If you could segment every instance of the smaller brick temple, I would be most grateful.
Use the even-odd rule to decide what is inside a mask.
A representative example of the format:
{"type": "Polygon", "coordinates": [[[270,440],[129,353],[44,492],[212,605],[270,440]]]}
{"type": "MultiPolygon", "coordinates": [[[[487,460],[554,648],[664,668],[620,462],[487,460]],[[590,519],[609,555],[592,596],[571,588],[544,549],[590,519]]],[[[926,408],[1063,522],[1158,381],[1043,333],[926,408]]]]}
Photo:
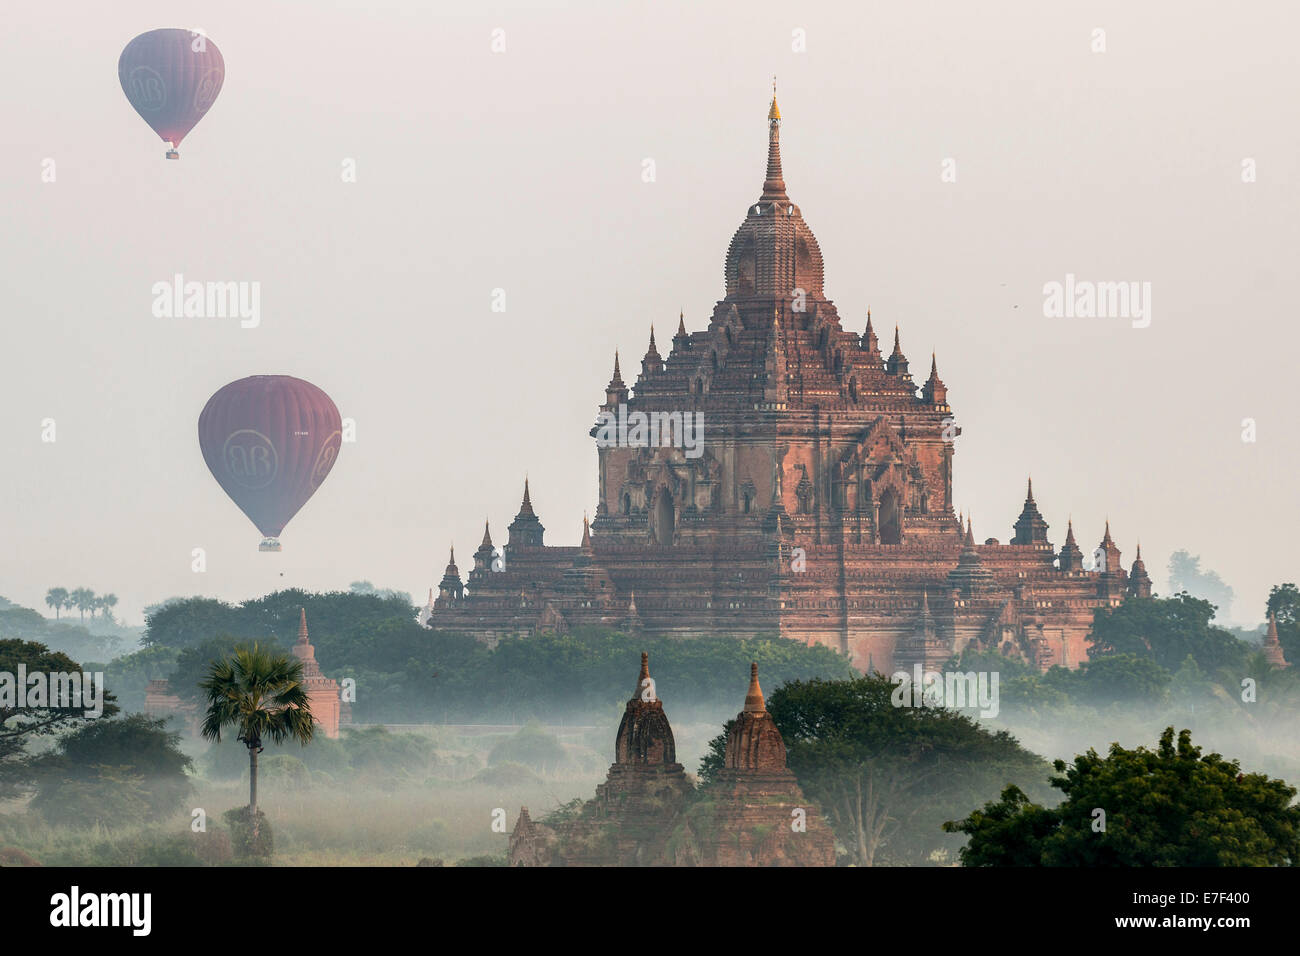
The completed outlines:
{"type": "Polygon", "coordinates": [[[833,866],[835,860],[834,839],[816,807],[808,804],[786,762],[785,743],[766,709],[754,663],[745,705],[728,732],[723,768],[715,780],[698,790],[677,760],[672,730],[650,675],[648,655],[643,652],[640,673],[616,735],[615,760],[593,798],[574,811],[544,822],[534,821],[524,806],[509,840],[509,860],[511,866],[833,866]]]}
{"type": "Polygon", "coordinates": [[[298,637],[290,653],[302,664],[302,682],[308,696],[310,709],[315,722],[327,738],[338,738],[340,722],[345,722],[341,711],[340,688],[338,682],[325,676],[315,658],[315,651],[309,640],[305,609],[300,607],[300,620],[298,637]]]}
{"type": "Polygon", "coordinates": [[[751,664],[751,679],[744,706],[728,731],[723,768],[709,785],[701,789],[698,800],[686,810],[674,832],[675,862],[679,865],[729,866],[783,865],[788,866],[833,866],[835,861],[834,838],[816,806],[807,801],[787,763],[785,742],[768,712],[758,679],[757,664],[751,664]]]}
{"type": "Polygon", "coordinates": [[[1275,612],[1269,611],[1267,631],[1261,648],[1266,660],[1270,665],[1281,668],[1289,667],[1281,647],[1278,633],[1275,612]]]}

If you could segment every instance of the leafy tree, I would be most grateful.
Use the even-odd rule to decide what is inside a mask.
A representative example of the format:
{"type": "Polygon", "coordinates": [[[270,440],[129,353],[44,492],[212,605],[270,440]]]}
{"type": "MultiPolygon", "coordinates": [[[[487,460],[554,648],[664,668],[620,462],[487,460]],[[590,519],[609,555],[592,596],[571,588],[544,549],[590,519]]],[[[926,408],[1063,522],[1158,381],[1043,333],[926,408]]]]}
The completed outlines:
{"type": "Polygon", "coordinates": [[[179,650],[199,644],[216,634],[232,634],[242,638],[253,638],[257,636],[244,630],[235,607],[214,599],[197,597],[173,600],[146,610],[146,630],[141,642],[147,646],[166,646],[179,650]]]}
{"type": "MultiPolygon", "coordinates": [[[[31,784],[32,771],[26,745],[40,737],[71,729],[90,719],[82,707],[18,707],[16,698],[11,701],[0,700],[0,797],[10,797],[31,784]]],[[[17,674],[21,663],[28,673],[60,674],[81,674],[82,668],[65,654],[52,651],[43,644],[15,639],[0,639],[0,673],[17,674]]],[[[113,695],[104,690],[102,718],[111,716],[119,711],[113,695]]]]}
{"type": "Polygon", "coordinates": [[[251,647],[241,646],[235,649],[233,656],[215,661],[211,665],[208,678],[200,685],[207,694],[208,706],[201,730],[202,737],[220,743],[223,727],[236,729],[237,737],[248,749],[250,774],[250,798],[248,809],[253,844],[257,844],[261,819],[257,807],[257,758],[264,738],[277,743],[292,739],[304,745],[313,738],[314,726],[307,694],[302,684],[302,663],[284,655],[276,655],[255,643],[251,647]]]}
{"type": "Polygon", "coordinates": [[[38,790],[30,806],[52,823],[69,824],[92,822],[106,825],[165,818],[179,809],[193,789],[186,774],[192,760],[179,749],[180,735],[165,729],[165,721],[138,714],[119,719],[95,719],[60,740],[57,751],[34,761],[38,790]]]}
{"type": "Polygon", "coordinates": [[[45,597],[45,601],[46,605],[54,609],[56,614],[56,620],[59,620],[59,613],[65,604],[69,597],[69,592],[66,588],[56,587],[48,590],[45,597]]]}
{"type": "Polygon", "coordinates": [[[1180,731],[1175,745],[1173,726],[1161,734],[1158,748],[1127,750],[1115,742],[1104,759],[1092,749],[1069,765],[1057,759],[1052,784],[1066,796],[1054,810],[1033,803],[1015,786],[1004,789],[1001,800],[944,825],[946,831],[966,833],[971,839],[960,855],[966,866],[1300,866],[1300,807],[1290,806],[1297,789],[1261,773],[1242,774],[1239,764],[1192,745],[1190,730],[1180,731]],[[1104,830],[1096,810],[1105,812],[1104,830]]]}
{"type": "Polygon", "coordinates": [[[1189,654],[1206,671],[1217,671],[1226,667],[1239,668],[1247,650],[1243,643],[1223,629],[1211,624],[1216,608],[1208,601],[1194,597],[1184,592],[1169,598],[1128,599],[1118,606],[1095,609],[1091,639],[1091,658],[1124,653],[1150,659],[1169,671],[1176,670],[1189,654]]]}
{"type": "Polygon", "coordinates": [[[1080,668],[1079,696],[1100,704],[1159,704],[1166,700],[1171,679],[1170,672],[1149,658],[1133,654],[1113,654],[1092,659],[1080,668]]]}
{"type": "MultiPolygon", "coordinates": [[[[787,744],[787,762],[807,796],[818,802],[853,863],[869,866],[885,860],[894,863],[926,863],[952,842],[944,837],[941,827],[955,809],[968,806],[982,794],[993,795],[1013,779],[1041,790],[1048,766],[1037,756],[1023,749],[1006,731],[990,733],[969,717],[942,707],[896,706],[895,685],[881,674],[840,681],[799,681],[779,687],[769,698],[767,708],[787,744]]],[[[701,777],[708,781],[721,768],[729,724],[713,742],[701,768],[701,777]]]]}

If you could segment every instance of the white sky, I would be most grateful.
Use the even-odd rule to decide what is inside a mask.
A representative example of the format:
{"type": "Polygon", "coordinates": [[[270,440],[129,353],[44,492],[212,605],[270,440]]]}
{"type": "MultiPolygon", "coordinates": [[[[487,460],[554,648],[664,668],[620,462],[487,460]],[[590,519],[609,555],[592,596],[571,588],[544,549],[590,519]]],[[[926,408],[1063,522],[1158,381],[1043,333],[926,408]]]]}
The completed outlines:
{"type": "Polygon", "coordinates": [[[1070,513],[1085,552],[1098,542],[1106,516],[1128,564],[1138,537],[1159,591],[1170,551],[1187,547],[1238,590],[1237,620],[1258,619],[1270,584],[1298,579],[1295,412],[1298,191],[1296,9],[1281,3],[628,3],[158,2],[14,4],[0,36],[0,303],[5,345],[0,390],[0,595],[36,607],[51,585],[117,592],[120,616],[137,623],[144,605],[178,593],[243,599],[286,585],[336,589],[362,577],[421,596],[440,576],[452,538],[465,568],[488,515],[499,541],[517,508],[525,469],[550,544],[574,544],[595,501],[596,454],[588,434],[617,346],[634,372],[653,322],[670,337],[680,307],[697,330],[721,294],[725,245],[762,185],[770,75],[779,74],[785,178],[826,255],[826,291],[857,332],[870,305],[883,339],[898,321],[904,350],[919,370],[934,347],[961,427],[954,482],[959,507],[973,514],[977,536],[1009,539],[1028,472],[1058,547],[1070,513]],[[197,414],[220,385],[252,373],[293,373],[326,389],[359,430],[322,489],[285,530],[283,555],[258,554],[259,535],[212,480],[196,447],[197,414]],[[162,26],[202,26],[224,53],[228,74],[220,97],[172,161],[120,91],[116,58],[133,35],[162,26]],[[189,279],[261,282],[262,326],[243,330],[236,319],[154,319],[150,287],[179,271],[189,279]],[[1044,318],[1042,285],[1065,277],[1152,282],[1153,323],[1044,318]],[[1258,443],[1241,442],[1244,417],[1258,420],[1258,443]],[[490,53],[492,28],[506,29],[506,53],[490,53]],[[1244,157],[1257,160],[1258,182],[1240,182],[1244,157]],[[957,160],[957,183],[939,181],[944,158],[957,160]],[[207,550],[207,573],[190,571],[194,547],[207,550]],[[41,443],[44,418],[57,420],[57,442],[41,443]],[[1093,28],[1106,30],[1106,53],[1091,53],[1093,28]],[[507,290],[507,312],[489,310],[496,287],[507,290]],[[57,182],[41,183],[43,159],[55,159],[57,182]],[[806,30],[807,52],[791,52],[793,29],[806,30]],[[657,182],[640,181],[645,157],[656,160],[657,182]],[[342,183],[341,162],[351,157],[359,181],[342,183]]]}

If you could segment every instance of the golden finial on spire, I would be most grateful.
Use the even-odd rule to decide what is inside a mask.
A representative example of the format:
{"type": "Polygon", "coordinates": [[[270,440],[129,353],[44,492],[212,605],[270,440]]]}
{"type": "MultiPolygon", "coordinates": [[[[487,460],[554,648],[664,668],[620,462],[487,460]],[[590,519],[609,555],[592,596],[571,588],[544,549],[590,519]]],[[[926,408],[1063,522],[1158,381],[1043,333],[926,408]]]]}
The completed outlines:
{"type": "Polygon", "coordinates": [[[768,116],[769,121],[779,121],[781,117],[776,97],[776,77],[774,73],[772,87],[773,91],[771,104],[768,116]]]}

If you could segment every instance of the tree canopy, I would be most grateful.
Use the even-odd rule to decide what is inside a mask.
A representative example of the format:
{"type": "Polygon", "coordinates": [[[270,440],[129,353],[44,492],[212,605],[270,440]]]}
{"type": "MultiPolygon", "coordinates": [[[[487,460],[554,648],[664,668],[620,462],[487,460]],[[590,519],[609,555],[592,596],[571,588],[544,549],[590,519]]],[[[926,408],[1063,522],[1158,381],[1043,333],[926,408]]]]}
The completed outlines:
{"type": "Polygon", "coordinates": [[[960,857],[966,866],[1290,866],[1300,864],[1300,808],[1290,805],[1297,791],[1282,780],[1242,771],[1238,763],[1193,746],[1188,729],[1175,736],[1173,726],[1166,728],[1155,751],[1141,746],[1131,751],[1113,743],[1106,758],[1091,749],[1069,764],[1058,759],[1051,784],[1065,795],[1064,801],[1051,810],[1035,803],[1017,786],[1006,786],[999,801],[988,803],[961,820],[944,823],[944,829],[971,837],[960,857]]]}

